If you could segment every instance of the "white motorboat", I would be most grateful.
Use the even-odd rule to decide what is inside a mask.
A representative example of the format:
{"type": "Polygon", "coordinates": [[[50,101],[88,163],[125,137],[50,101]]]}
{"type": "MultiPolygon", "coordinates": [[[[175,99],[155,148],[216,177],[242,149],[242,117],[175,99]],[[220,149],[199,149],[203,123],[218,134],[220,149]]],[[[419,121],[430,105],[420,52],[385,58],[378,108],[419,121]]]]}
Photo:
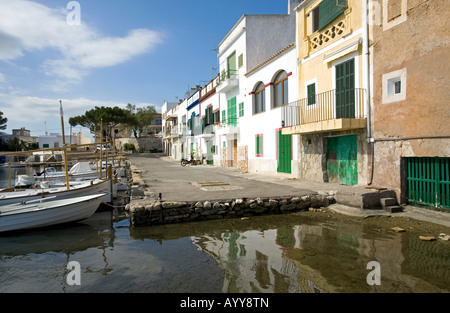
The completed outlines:
{"type": "Polygon", "coordinates": [[[98,194],[57,200],[49,199],[42,199],[26,202],[22,202],[9,205],[0,206],[0,232],[12,231],[43,227],[79,221],[86,219],[92,216],[99,206],[105,194],[98,194]]]}
{"type": "MultiPolygon", "coordinates": [[[[20,202],[25,202],[48,197],[55,197],[58,199],[62,199],[102,193],[103,194],[111,194],[110,181],[108,180],[101,180],[97,179],[92,181],[88,181],[81,184],[71,185],[68,190],[66,186],[54,188],[50,188],[28,189],[5,192],[0,192],[0,206],[8,205],[20,202]]],[[[105,202],[110,202],[109,196],[105,196],[103,200],[105,202]]]]}

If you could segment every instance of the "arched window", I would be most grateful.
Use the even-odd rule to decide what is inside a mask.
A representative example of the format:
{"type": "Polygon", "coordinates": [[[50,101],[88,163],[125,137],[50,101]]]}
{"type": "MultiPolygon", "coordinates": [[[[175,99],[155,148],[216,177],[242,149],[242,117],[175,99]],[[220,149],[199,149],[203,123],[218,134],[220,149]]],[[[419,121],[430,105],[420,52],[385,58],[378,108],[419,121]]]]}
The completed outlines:
{"type": "Polygon", "coordinates": [[[264,112],[265,110],[265,87],[263,83],[261,82],[257,84],[257,85],[254,92],[254,110],[255,114],[257,113],[264,112]]]}
{"type": "Polygon", "coordinates": [[[276,76],[273,87],[274,93],[274,103],[273,107],[278,107],[284,105],[288,103],[288,77],[286,72],[282,71],[276,76]]]}

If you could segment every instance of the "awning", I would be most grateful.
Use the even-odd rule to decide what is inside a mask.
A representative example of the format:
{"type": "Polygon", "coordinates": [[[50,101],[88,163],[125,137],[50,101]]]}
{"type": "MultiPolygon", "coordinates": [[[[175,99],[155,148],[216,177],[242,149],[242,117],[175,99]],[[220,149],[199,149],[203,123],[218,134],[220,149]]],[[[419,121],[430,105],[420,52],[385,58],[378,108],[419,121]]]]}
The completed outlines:
{"type": "Polygon", "coordinates": [[[359,45],[362,43],[362,37],[360,37],[360,38],[353,42],[335,51],[328,54],[324,54],[323,59],[324,59],[324,63],[327,63],[335,60],[343,56],[358,50],[359,45]]]}

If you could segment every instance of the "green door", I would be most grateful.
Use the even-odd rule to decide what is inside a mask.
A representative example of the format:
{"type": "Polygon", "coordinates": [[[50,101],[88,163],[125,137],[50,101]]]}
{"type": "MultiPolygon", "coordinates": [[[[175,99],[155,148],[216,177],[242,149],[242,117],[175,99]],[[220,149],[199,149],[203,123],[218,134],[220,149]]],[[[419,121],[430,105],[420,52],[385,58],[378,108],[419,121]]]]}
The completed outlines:
{"type": "Polygon", "coordinates": [[[213,142],[214,141],[211,140],[207,141],[207,164],[212,165],[213,165],[214,162],[213,161],[214,149],[213,142]]]}
{"type": "Polygon", "coordinates": [[[430,205],[439,208],[443,208],[450,209],[450,158],[412,157],[410,158],[406,158],[405,166],[406,174],[406,183],[407,199],[410,203],[430,205]]]}
{"type": "Polygon", "coordinates": [[[277,134],[278,149],[277,158],[278,165],[277,168],[278,172],[287,173],[291,173],[292,147],[291,149],[292,141],[292,136],[290,135],[282,135],[282,131],[278,129],[277,134]]]}
{"type": "Polygon", "coordinates": [[[339,64],[335,66],[336,74],[336,118],[355,118],[355,76],[354,59],[339,64]]]}
{"type": "Polygon", "coordinates": [[[351,136],[332,137],[327,139],[327,171],[329,182],[337,183],[345,185],[355,185],[358,183],[357,162],[357,135],[349,135],[351,136]]]}

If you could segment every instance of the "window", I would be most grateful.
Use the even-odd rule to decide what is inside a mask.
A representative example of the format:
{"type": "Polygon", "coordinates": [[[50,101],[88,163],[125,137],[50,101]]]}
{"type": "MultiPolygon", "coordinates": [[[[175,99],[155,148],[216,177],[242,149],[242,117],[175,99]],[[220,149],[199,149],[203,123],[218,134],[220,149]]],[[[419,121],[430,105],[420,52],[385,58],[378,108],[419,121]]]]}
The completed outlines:
{"type": "Polygon", "coordinates": [[[407,68],[395,71],[382,75],[382,103],[388,103],[405,100],[406,98],[406,69],[407,68]]]}
{"type": "Polygon", "coordinates": [[[312,32],[319,31],[323,29],[340,15],[345,11],[347,5],[346,0],[323,0],[316,8],[312,10],[311,15],[312,13],[312,32]]]}
{"type": "Polygon", "coordinates": [[[240,103],[239,104],[239,117],[243,117],[244,115],[244,103],[242,102],[240,103]]]}
{"type": "Polygon", "coordinates": [[[263,134],[260,134],[256,135],[256,157],[262,157],[263,155],[263,134]]]}
{"type": "Polygon", "coordinates": [[[288,103],[288,76],[286,72],[282,71],[276,76],[273,89],[274,91],[274,107],[278,107],[284,105],[288,103]]]}
{"type": "Polygon", "coordinates": [[[233,97],[227,101],[227,117],[228,121],[227,124],[233,126],[237,127],[236,102],[236,97],[233,97]]]}
{"type": "Polygon", "coordinates": [[[241,68],[243,65],[243,54],[240,54],[238,57],[238,68],[241,68]]]}
{"type": "Polygon", "coordinates": [[[222,123],[226,123],[226,110],[222,110],[222,123]]]}
{"type": "Polygon", "coordinates": [[[307,85],[307,103],[308,105],[312,105],[316,104],[316,92],[315,83],[314,83],[307,85]]]}
{"type": "Polygon", "coordinates": [[[257,113],[264,112],[265,110],[265,87],[263,83],[262,82],[258,83],[258,84],[254,93],[254,110],[255,114],[257,113]]]}
{"type": "Polygon", "coordinates": [[[209,125],[214,123],[212,108],[212,106],[211,106],[205,109],[205,125],[209,125]]]}
{"type": "Polygon", "coordinates": [[[212,114],[214,114],[214,124],[220,123],[220,111],[218,110],[212,114]]]}

